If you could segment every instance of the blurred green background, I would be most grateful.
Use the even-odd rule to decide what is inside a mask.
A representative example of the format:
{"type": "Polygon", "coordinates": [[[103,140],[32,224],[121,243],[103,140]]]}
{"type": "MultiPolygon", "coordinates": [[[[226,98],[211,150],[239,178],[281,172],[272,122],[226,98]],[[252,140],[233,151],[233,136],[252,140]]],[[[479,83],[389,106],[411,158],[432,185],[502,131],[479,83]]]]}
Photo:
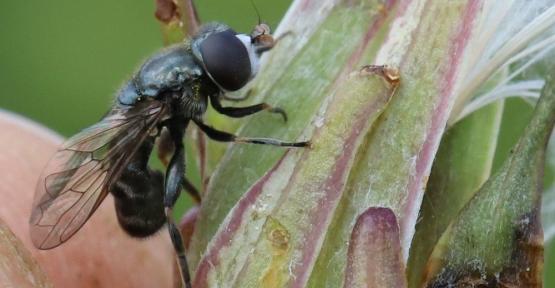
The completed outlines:
{"type": "MultiPolygon", "coordinates": [[[[0,4],[0,88],[0,107],[26,116],[67,137],[96,122],[110,106],[116,90],[133,72],[143,60],[162,46],[161,27],[154,17],[154,0],[118,0],[72,1],[68,0],[48,1],[33,0],[29,1],[3,0],[0,4]]],[[[226,23],[238,31],[249,32],[256,23],[258,18],[250,0],[203,0],[196,3],[202,21],[220,21],[226,23]]],[[[510,100],[507,106],[504,124],[495,161],[495,167],[502,162],[524,127],[531,114],[531,107],[526,111],[526,105],[520,100],[510,100]]],[[[265,21],[275,28],[291,1],[287,0],[253,0],[265,21]]],[[[546,268],[547,282],[545,287],[555,287],[555,273],[548,272],[555,264],[555,247],[551,247],[546,254],[546,268]]],[[[180,202],[181,211],[188,205],[186,196],[180,202]]],[[[198,183],[198,177],[194,171],[190,171],[190,176],[198,183]]]]}

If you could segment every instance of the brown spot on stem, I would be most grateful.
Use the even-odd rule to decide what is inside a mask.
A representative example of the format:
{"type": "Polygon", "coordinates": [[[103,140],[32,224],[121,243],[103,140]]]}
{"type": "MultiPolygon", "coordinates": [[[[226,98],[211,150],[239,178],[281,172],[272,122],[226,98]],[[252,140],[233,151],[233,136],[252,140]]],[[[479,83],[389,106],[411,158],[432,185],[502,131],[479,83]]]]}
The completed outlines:
{"type": "Polygon", "coordinates": [[[386,65],[366,65],[361,68],[360,73],[363,75],[378,75],[382,77],[391,85],[395,87],[399,85],[400,79],[400,73],[398,69],[393,67],[390,67],[386,65]]]}
{"type": "Polygon", "coordinates": [[[264,230],[267,238],[271,253],[266,255],[269,259],[269,264],[263,273],[261,279],[260,278],[261,287],[284,287],[288,279],[288,261],[287,252],[289,248],[290,239],[290,235],[286,228],[276,219],[270,216],[265,224],[264,230]]]}
{"type": "Polygon", "coordinates": [[[543,261],[544,263],[543,254],[544,250],[543,243],[543,232],[541,226],[540,218],[536,210],[532,212],[524,215],[518,222],[515,231],[515,247],[511,258],[511,266],[505,269],[501,272],[500,281],[504,285],[519,287],[542,287],[543,261]]]}
{"type": "Polygon", "coordinates": [[[273,245],[275,247],[282,250],[287,250],[289,243],[290,236],[289,234],[286,230],[277,228],[271,231],[269,235],[269,239],[273,245]]]}

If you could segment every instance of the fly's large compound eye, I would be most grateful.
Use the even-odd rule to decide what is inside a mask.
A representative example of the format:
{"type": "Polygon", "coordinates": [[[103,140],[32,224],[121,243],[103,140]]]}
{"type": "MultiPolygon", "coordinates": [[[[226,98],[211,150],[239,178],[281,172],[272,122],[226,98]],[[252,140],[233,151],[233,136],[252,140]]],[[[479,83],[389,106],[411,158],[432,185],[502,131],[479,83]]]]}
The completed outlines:
{"type": "Polygon", "coordinates": [[[250,80],[252,69],[248,51],[243,43],[236,36],[235,32],[231,30],[227,30],[211,35],[202,41],[200,48],[203,61],[207,71],[215,82],[223,88],[229,91],[234,91],[243,87],[250,80]]]}

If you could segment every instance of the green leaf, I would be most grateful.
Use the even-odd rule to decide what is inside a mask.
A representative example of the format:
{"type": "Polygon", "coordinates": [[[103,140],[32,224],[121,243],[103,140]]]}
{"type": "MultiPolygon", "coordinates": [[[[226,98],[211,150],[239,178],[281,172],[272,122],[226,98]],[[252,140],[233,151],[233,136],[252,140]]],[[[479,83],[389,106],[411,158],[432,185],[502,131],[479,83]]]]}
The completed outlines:
{"type": "Polygon", "coordinates": [[[489,178],[496,148],[498,134],[504,105],[502,101],[487,106],[470,115],[448,130],[441,142],[424,197],[410,253],[408,268],[408,273],[410,287],[420,287],[425,266],[435,245],[445,230],[480,187],[489,178]]]}
{"type": "Polygon", "coordinates": [[[532,287],[541,286],[543,261],[543,234],[541,229],[540,212],[545,154],[546,145],[555,123],[555,82],[552,75],[546,75],[547,83],[537,104],[534,115],[521,138],[512,150],[512,154],[504,163],[497,173],[485,183],[443,235],[435,249],[426,269],[426,278],[429,285],[462,285],[471,283],[478,284],[482,283],[512,285],[519,287],[532,287]]]}

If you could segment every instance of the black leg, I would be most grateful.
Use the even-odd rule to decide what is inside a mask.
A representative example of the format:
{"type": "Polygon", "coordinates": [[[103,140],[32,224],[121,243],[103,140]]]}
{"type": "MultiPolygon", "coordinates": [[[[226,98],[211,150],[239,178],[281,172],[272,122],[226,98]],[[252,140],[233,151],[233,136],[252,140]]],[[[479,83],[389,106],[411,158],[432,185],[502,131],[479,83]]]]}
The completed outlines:
{"type": "Polygon", "coordinates": [[[228,101],[237,102],[244,101],[250,97],[252,93],[252,89],[250,89],[241,97],[233,98],[235,97],[230,97],[226,94],[224,93],[222,96],[223,99],[228,101]]]}
{"type": "Polygon", "coordinates": [[[191,280],[187,263],[183,241],[180,233],[173,220],[172,209],[180,194],[180,190],[184,184],[185,160],[185,155],[183,143],[184,129],[180,120],[175,120],[167,127],[173,140],[175,149],[166,172],[164,200],[164,204],[167,224],[171,239],[173,245],[178,259],[181,274],[183,282],[186,288],[191,288],[191,280]]]}
{"type": "Polygon", "coordinates": [[[285,142],[280,140],[268,138],[257,138],[239,137],[233,134],[226,132],[217,130],[199,121],[195,121],[195,123],[202,131],[206,133],[208,137],[214,140],[224,142],[249,143],[257,144],[278,146],[289,147],[309,147],[311,143],[307,141],[299,142],[285,142]]]}
{"type": "Polygon", "coordinates": [[[184,189],[191,197],[197,204],[201,203],[201,197],[200,193],[193,183],[190,182],[187,178],[188,177],[183,177],[183,181],[182,184],[184,189]]]}
{"type": "Polygon", "coordinates": [[[174,154],[171,159],[166,171],[165,185],[164,206],[167,207],[172,208],[174,204],[177,200],[180,194],[181,188],[183,184],[183,178],[185,170],[185,156],[183,144],[179,143],[176,147],[174,154]]]}
{"type": "Polygon", "coordinates": [[[261,111],[268,111],[272,113],[276,113],[281,115],[286,122],[287,120],[287,116],[284,110],[280,108],[270,106],[269,104],[263,103],[258,104],[245,107],[222,107],[217,94],[210,95],[210,100],[212,105],[216,111],[227,116],[235,118],[239,118],[254,114],[261,111]]]}
{"type": "Polygon", "coordinates": [[[180,271],[182,277],[182,281],[186,288],[192,288],[191,283],[191,278],[189,272],[188,264],[185,252],[185,248],[183,242],[180,231],[178,229],[172,217],[172,208],[166,208],[165,211],[166,213],[168,229],[172,243],[174,247],[178,260],[180,271]]]}
{"type": "MultiPolygon", "coordinates": [[[[164,128],[161,132],[158,138],[157,144],[158,148],[158,157],[161,161],[164,166],[168,168],[169,162],[169,155],[174,153],[175,149],[174,142],[170,133],[169,130],[164,128]]],[[[184,176],[182,182],[183,188],[193,199],[197,204],[201,202],[201,197],[199,192],[197,188],[184,176]]]]}

